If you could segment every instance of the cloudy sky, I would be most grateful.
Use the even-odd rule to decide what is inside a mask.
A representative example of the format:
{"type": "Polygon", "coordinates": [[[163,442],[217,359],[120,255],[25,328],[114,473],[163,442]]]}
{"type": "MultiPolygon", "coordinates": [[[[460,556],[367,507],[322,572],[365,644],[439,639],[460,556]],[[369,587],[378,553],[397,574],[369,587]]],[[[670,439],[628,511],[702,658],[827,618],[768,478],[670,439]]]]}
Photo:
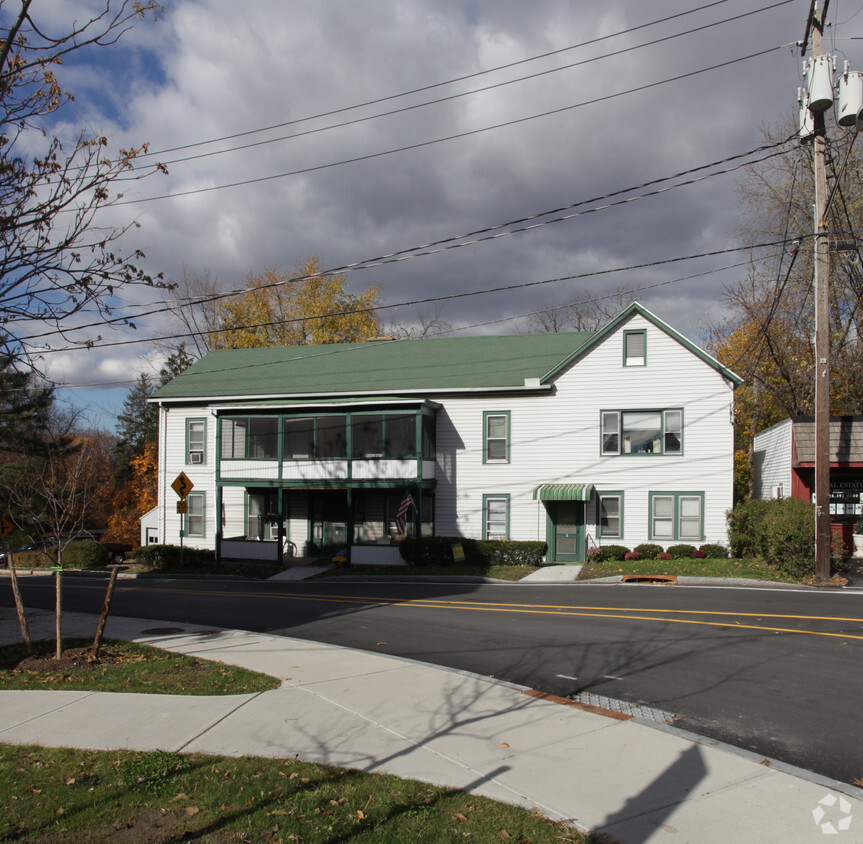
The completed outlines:
{"type": "MultiPolygon", "coordinates": [[[[692,339],[722,315],[722,288],[742,276],[740,251],[664,264],[658,262],[737,247],[736,187],[747,170],[724,174],[725,163],[696,174],[709,177],[688,186],[673,175],[748,152],[763,143],[762,127],[787,119],[796,109],[802,39],[810,0],[705,2],[622,0],[594,3],[546,0],[251,0],[168,0],[162,19],[137,24],[116,46],[78,54],[61,69],[60,81],[77,99],[62,115],[68,126],[99,130],[118,148],[145,142],[169,171],[126,187],[126,203],[104,213],[104,224],[140,224],[122,242],[125,250],[142,249],[148,272],[208,274],[230,289],[246,275],[277,264],[288,271],[303,257],[318,255],[326,267],[341,267],[403,250],[409,259],[357,269],[346,276],[354,292],[376,283],[387,305],[438,297],[441,316],[462,333],[518,331],[528,313],[592,292],[599,296],[620,285],[642,288],[637,298],[692,339]],[[536,215],[536,222],[547,223],[453,249],[412,249],[536,215]],[[452,295],[553,279],[565,280],[454,299],[452,295]],[[642,268],[595,276],[590,273],[636,266],[642,268]]],[[[46,355],[49,376],[70,387],[62,396],[89,408],[109,427],[135,375],[159,362],[155,342],[106,346],[131,336],[119,330],[101,332],[105,342],[90,350],[46,355]]],[[[825,46],[863,70],[862,42],[850,40],[862,30],[862,0],[833,0],[825,46]]],[[[33,13],[57,32],[94,3],[84,0],[36,0],[33,13]]],[[[169,313],[140,320],[133,339],[148,340],[180,330],[169,313]]],[[[380,313],[385,322],[434,311],[435,305],[405,305],[380,313]]],[[[121,304],[134,307],[162,299],[154,292],[131,290],[121,304]]]]}

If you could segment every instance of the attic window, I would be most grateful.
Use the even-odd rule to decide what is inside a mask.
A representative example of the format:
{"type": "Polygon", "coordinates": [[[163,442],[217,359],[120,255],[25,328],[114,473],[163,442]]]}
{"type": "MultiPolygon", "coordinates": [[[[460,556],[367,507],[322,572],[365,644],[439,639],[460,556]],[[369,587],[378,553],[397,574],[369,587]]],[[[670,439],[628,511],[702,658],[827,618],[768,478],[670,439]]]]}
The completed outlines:
{"type": "Polygon", "coordinates": [[[646,363],[646,331],[642,330],[624,332],[624,366],[644,366],[646,363]]]}

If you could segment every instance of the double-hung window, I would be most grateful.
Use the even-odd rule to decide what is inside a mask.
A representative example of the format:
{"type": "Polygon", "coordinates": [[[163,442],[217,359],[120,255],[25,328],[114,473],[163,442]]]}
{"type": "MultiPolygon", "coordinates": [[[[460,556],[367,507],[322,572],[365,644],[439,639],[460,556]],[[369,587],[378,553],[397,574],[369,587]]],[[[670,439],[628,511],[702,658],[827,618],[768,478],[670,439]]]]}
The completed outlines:
{"type": "Polygon", "coordinates": [[[683,454],[683,412],[679,409],[661,410],[603,411],[601,415],[601,447],[603,455],[634,454],[642,455],[683,454]]]}
{"type": "Polygon", "coordinates": [[[494,412],[485,411],[483,416],[484,426],[483,463],[508,463],[510,459],[510,411],[494,412]]]}
{"type": "Polygon", "coordinates": [[[191,537],[203,538],[205,534],[205,493],[192,493],[187,494],[186,501],[187,505],[186,524],[186,536],[191,537]]]}
{"type": "Polygon", "coordinates": [[[483,515],[484,521],[483,538],[487,540],[499,539],[504,540],[509,539],[509,524],[510,498],[508,494],[501,495],[483,495],[483,515]]]}
{"type": "Polygon", "coordinates": [[[650,493],[650,539],[662,541],[683,541],[692,542],[701,541],[703,537],[703,511],[704,493],[650,493]]]}
{"type": "Polygon", "coordinates": [[[206,461],[206,419],[188,419],[186,422],[186,464],[204,464],[206,461]]]}
{"type": "Polygon", "coordinates": [[[623,538],[623,494],[619,493],[599,494],[599,537],[604,538],[623,538]]]}

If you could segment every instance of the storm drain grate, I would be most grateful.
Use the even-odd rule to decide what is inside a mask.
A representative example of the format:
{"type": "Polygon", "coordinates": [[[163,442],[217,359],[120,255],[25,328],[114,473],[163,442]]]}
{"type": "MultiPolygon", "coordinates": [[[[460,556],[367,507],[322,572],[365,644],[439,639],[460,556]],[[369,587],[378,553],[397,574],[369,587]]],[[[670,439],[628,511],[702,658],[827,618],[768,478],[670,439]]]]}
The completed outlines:
{"type": "Polygon", "coordinates": [[[607,697],[587,692],[583,692],[571,697],[573,701],[583,704],[597,707],[620,713],[661,723],[670,723],[678,717],[676,714],[646,705],[607,697]]]}

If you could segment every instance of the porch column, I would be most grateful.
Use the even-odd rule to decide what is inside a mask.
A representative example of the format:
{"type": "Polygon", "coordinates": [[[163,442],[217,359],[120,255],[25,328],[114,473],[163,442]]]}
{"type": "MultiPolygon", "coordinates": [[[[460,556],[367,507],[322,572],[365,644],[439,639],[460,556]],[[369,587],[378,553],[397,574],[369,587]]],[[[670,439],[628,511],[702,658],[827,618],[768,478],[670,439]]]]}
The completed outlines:
{"type": "Polygon", "coordinates": [[[216,561],[221,561],[221,542],[223,538],[222,498],[222,487],[218,484],[216,488],[215,533],[216,546],[215,551],[216,561]]]}
{"type": "Polygon", "coordinates": [[[351,553],[354,536],[354,528],[353,489],[349,484],[347,491],[346,536],[346,556],[348,565],[351,565],[351,553]]]}
{"type": "Polygon", "coordinates": [[[278,492],[278,505],[277,509],[278,517],[277,544],[278,542],[277,559],[280,566],[284,564],[284,545],[285,537],[284,514],[284,503],[285,491],[279,487],[278,492]]]}

